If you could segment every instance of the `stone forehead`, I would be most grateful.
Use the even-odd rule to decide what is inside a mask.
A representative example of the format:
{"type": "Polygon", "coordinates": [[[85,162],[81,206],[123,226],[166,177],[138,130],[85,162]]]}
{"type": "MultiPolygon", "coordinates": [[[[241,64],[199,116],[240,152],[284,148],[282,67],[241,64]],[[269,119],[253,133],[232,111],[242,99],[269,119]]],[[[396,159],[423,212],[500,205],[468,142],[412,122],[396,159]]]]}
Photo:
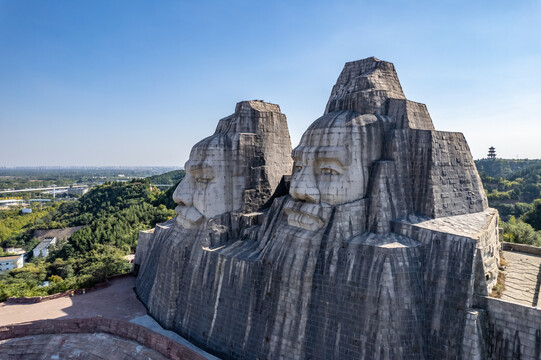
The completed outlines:
{"type": "Polygon", "coordinates": [[[299,145],[304,146],[348,146],[353,143],[356,143],[362,140],[364,129],[367,125],[377,122],[378,118],[374,115],[362,115],[353,111],[337,111],[325,115],[317,119],[308,129],[303,135],[299,145]]]}
{"type": "Polygon", "coordinates": [[[231,146],[231,140],[227,134],[223,133],[218,133],[220,134],[215,134],[204,139],[195,144],[192,148],[192,152],[196,151],[216,149],[217,148],[225,148],[231,146]]]}
{"type": "Polygon", "coordinates": [[[328,113],[315,120],[308,129],[307,132],[318,129],[327,129],[356,128],[365,126],[378,121],[378,119],[375,115],[367,114],[362,115],[357,112],[348,110],[342,110],[328,113]]]}
{"type": "Polygon", "coordinates": [[[231,154],[231,151],[226,151],[230,146],[230,141],[224,135],[214,135],[204,139],[192,147],[189,159],[185,165],[185,170],[193,170],[212,165],[213,166],[219,165],[228,159],[226,158],[226,154],[231,154]]]}
{"type": "Polygon", "coordinates": [[[292,155],[294,161],[312,160],[321,159],[335,159],[340,161],[344,165],[351,163],[352,151],[350,151],[349,147],[344,145],[336,146],[305,146],[301,145],[293,150],[292,155]]]}

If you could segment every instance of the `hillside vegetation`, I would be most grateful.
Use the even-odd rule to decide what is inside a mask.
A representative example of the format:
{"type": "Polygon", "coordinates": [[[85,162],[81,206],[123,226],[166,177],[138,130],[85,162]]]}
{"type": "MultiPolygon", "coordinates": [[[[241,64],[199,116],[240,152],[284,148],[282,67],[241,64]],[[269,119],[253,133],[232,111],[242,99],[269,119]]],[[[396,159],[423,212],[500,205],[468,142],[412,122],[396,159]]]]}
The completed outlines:
{"type": "Polygon", "coordinates": [[[504,240],[541,246],[541,160],[482,159],[475,162],[480,174],[490,205],[498,210],[503,221],[504,240]]]}
{"type": "Polygon", "coordinates": [[[59,245],[51,250],[50,255],[45,259],[33,259],[31,263],[20,269],[16,269],[4,274],[0,274],[0,302],[11,296],[31,296],[44,295],[80,287],[87,287],[104,280],[107,276],[128,271],[131,267],[122,257],[135,250],[139,230],[152,228],[157,223],[165,221],[174,216],[174,212],[163,204],[162,192],[151,185],[148,180],[133,180],[129,182],[117,182],[107,183],[92,189],[77,202],[65,202],[57,206],[29,215],[23,215],[13,212],[4,212],[0,222],[1,236],[0,240],[3,247],[13,246],[31,248],[38,241],[32,236],[35,229],[62,228],[83,225],[88,225],[73,234],[68,243],[59,245]],[[38,287],[46,280],[50,281],[50,287],[38,287]]]}
{"type": "Polygon", "coordinates": [[[159,185],[162,184],[166,184],[171,186],[179,182],[183,179],[185,175],[185,171],[183,170],[175,170],[173,171],[167,172],[163,174],[151,176],[146,178],[150,183],[159,185]]]}

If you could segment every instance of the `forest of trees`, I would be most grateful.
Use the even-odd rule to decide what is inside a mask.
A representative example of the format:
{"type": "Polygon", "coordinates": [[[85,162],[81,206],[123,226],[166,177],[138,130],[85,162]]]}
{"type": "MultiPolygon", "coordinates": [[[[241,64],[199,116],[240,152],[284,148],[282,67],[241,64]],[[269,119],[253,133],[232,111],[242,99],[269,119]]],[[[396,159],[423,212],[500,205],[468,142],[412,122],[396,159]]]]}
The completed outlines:
{"type": "Polygon", "coordinates": [[[151,176],[146,178],[150,183],[155,184],[167,184],[172,186],[173,185],[179,182],[183,179],[185,175],[185,171],[183,170],[175,170],[173,171],[167,172],[163,174],[151,176]]]}
{"type": "Polygon", "coordinates": [[[481,176],[490,206],[495,208],[499,211],[504,231],[504,241],[517,242],[533,245],[541,246],[541,160],[482,159],[475,162],[481,176]]]}
{"type": "Polygon", "coordinates": [[[152,228],[157,223],[165,221],[175,216],[172,205],[168,208],[162,192],[151,185],[148,180],[133,180],[129,182],[112,182],[93,188],[77,202],[64,202],[46,209],[35,211],[29,215],[21,215],[14,211],[0,212],[0,245],[4,247],[23,247],[30,251],[38,241],[32,236],[35,229],[63,228],[82,225],[87,225],[73,234],[68,242],[54,247],[47,258],[32,259],[30,263],[21,268],[0,275],[0,302],[11,296],[31,296],[44,295],[76,288],[87,287],[102,281],[108,276],[129,271],[130,266],[122,256],[134,252],[139,230],[152,228]],[[50,281],[49,287],[39,287],[46,280],[50,281]]]}

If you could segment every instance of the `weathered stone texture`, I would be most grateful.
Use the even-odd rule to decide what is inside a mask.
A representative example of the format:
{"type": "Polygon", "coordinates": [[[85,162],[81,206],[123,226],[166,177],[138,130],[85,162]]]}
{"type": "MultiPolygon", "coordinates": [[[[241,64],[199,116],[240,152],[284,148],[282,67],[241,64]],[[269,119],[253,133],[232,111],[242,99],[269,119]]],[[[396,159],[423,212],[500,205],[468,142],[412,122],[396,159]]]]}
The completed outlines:
{"type": "Polygon", "coordinates": [[[385,114],[394,118],[396,122],[396,127],[399,129],[404,129],[406,128],[424,130],[435,130],[432,121],[425,104],[423,104],[404,99],[399,99],[389,98],[387,108],[385,114]]]}
{"type": "MultiPolygon", "coordinates": [[[[137,244],[137,249],[134,260],[134,267],[138,272],[140,265],[144,262],[145,258],[148,253],[148,249],[151,241],[154,235],[154,229],[140,231],[139,234],[137,244]]],[[[161,227],[158,224],[157,227],[161,227]]]]}
{"type": "MultiPolygon", "coordinates": [[[[256,209],[267,201],[271,193],[277,186],[282,176],[291,172],[292,163],[291,158],[291,144],[285,115],[280,110],[278,105],[256,100],[239,102],[236,106],[235,113],[219,121],[215,134],[230,134],[233,154],[233,176],[236,182],[233,186],[238,187],[243,196],[242,200],[243,206],[242,210],[248,211],[256,209]],[[251,192],[248,198],[247,192],[251,192]]],[[[233,203],[237,203],[240,199],[233,198],[233,203]]],[[[234,207],[233,210],[239,210],[242,208],[234,207]]]]}
{"type": "Polygon", "coordinates": [[[77,318],[61,320],[43,320],[0,327],[0,359],[129,359],[139,359],[204,360],[203,356],[167,337],[134,323],[117,319],[97,317],[99,318],[77,318]]]}
{"type": "Polygon", "coordinates": [[[406,210],[433,218],[465,214],[483,211],[488,208],[488,202],[481,182],[467,144],[462,134],[446,132],[423,130],[395,130],[392,134],[389,148],[386,153],[397,163],[398,173],[401,178],[406,193],[409,198],[405,203],[412,204],[413,208],[406,210]]]}
{"type": "Polygon", "coordinates": [[[186,176],[174,193],[173,198],[180,206],[177,210],[180,215],[179,219],[185,227],[190,223],[195,224],[202,216],[210,218],[231,211],[255,211],[267,202],[277,186],[282,176],[291,172],[292,165],[291,152],[291,144],[285,115],[281,113],[278,105],[270,104],[260,101],[245,101],[237,104],[234,114],[220,120],[214,134],[197,143],[192,149],[189,161],[185,164],[186,176]]]}
{"type": "Polygon", "coordinates": [[[326,108],[325,113],[341,110],[350,110],[355,111],[361,114],[383,114],[384,108],[388,98],[405,99],[405,97],[393,64],[388,62],[381,61],[373,57],[362,60],[346,63],[336,83],[333,88],[326,108]]]}
{"type": "Polygon", "coordinates": [[[425,312],[425,328],[427,332],[427,352],[430,358],[463,358],[462,349],[456,341],[462,341],[467,323],[467,317],[473,305],[473,297],[475,293],[485,294],[493,287],[495,278],[486,283],[484,274],[497,272],[497,266],[494,262],[499,248],[497,229],[497,212],[491,209],[484,212],[429,220],[401,221],[393,223],[394,231],[422,243],[423,255],[423,281],[425,312]],[[496,248],[496,254],[482,251],[487,247],[496,248]],[[482,273],[480,277],[475,274],[482,273]]]}
{"type": "Polygon", "coordinates": [[[436,131],[425,105],[406,100],[392,64],[371,58],[346,64],[330,96],[325,113],[309,127],[292,153],[294,163],[288,194],[285,177],[274,197],[270,197],[282,176],[291,170],[289,139],[285,118],[276,105],[254,102],[239,102],[234,114],[221,120],[214,135],[195,145],[186,166],[188,174],[174,194],[179,216],[157,228],[142,262],[136,291],[153,316],[163,325],[218,356],[231,359],[328,359],[351,358],[374,359],[434,359],[475,358],[483,355],[478,313],[473,309],[475,295],[486,296],[495,282],[499,258],[496,211],[488,209],[486,197],[463,134],[436,131]]]}
{"type": "Polygon", "coordinates": [[[541,359],[541,310],[535,307],[530,307],[497,299],[485,297],[479,300],[484,308],[485,320],[480,322],[483,331],[482,346],[486,346],[485,350],[487,359],[510,359],[514,360],[523,359],[541,359]]]}

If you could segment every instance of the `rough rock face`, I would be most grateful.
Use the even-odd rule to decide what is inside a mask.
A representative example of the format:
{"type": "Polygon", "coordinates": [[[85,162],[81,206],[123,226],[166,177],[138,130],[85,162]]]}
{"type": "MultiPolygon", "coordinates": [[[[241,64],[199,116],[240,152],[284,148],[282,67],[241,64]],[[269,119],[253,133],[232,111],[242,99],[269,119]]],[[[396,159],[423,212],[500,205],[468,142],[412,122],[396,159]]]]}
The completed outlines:
{"type": "MultiPolygon", "coordinates": [[[[222,173],[223,155],[236,147],[221,138],[223,133],[243,135],[242,115],[247,107],[252,119],[259,110],[251,103],[240,103],[234,115],[220,121],[216,134],[195,145],[186,167],[188,174],[175,193],[175,200],[179,205],[177,218],[156,228],[143,261],[137,282],[137,292],[152,314],[160,323],[221,357],[235,359],[292,358],[330,359],[334,358],[399,359],[464,358],[482,346],[482,337],[464,338],[478,327],[475,319],[471,321],[475,295],[485,296],[496,282],[498,259],[497,211],[490,209],[467,145],[462,134],[436,131],[425,105],[406,100],[392,64],[373,58],[347,63],[332,91],[325,113],[309,127],[292,153],[294,164],[288,195],[271,197],[272,206],[263,208],[278,181],[270,183],[268,190],[256,192],[251,201],[240,201],[238,186],[221,185],[213,190],[213,180],[222,173]],[[198,179],[208,187],[197,189],[198,179]],[[258,200],[259,193],[268,197],[258,200]]],[[[229,165],[234,170],[236,184],[253,184],[253,166],[229,165]]],[[[276,157],[271,144],[285,136],[267,133],[268,146],[261,146],[257,158],[271,159],[276,157]]],[[[270,127],[268,132],[283,131],[287,127],[270,127]]]]}
{"type": "Polygon", "coordinates": [[[350,110],[355,111],[361,114],[380,114],[385,107],[389,98],[406,100],[393,64],[388,62],[380,61],[373,57],[364,60],[346,63],[337,81],[332,90],[325,112],[327,113],[339,110],[350,110]]]}
{"type": "Polygon", "coordinates": [[[255,211],[268,200],[284,174],[289,174],[291,170],[291,144],[285,115],[281,113],[278,105],[255,101],[245,101],[237,104],[234,114],[220,120],[214,134],[196,144],[192,149],[189,161],[185,164],[186,177],[174,193],[173,198],[183,209],[179,209],[179,215],[193,217],[194,210],[206,217],[211,217],[231,211],[255,211]]]}

